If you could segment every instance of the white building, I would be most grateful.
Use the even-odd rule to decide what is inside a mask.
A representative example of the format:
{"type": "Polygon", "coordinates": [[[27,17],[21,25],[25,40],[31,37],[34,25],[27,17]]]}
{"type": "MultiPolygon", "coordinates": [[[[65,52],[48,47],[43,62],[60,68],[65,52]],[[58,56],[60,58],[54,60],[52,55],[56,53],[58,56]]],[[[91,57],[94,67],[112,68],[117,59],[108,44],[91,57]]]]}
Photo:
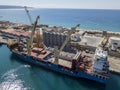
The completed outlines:
{"type": "Polygon", "coordinates": [[[111,50],[115,50],[119,48],[120,48],[120,38],[114,37],[110,37],[109,40],[109,44],[108,42],[109,46],[110,48],[111,46],[111,50]]]}

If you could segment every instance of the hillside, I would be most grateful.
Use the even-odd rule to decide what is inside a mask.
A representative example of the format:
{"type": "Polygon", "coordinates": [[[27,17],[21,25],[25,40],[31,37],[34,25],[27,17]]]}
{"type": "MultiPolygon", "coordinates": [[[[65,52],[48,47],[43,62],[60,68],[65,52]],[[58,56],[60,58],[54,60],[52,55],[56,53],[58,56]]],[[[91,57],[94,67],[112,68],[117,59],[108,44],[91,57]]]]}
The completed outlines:
{"type": "Polygon", "coordinates": [[[25,7],[22,6],[18,6],[6,5],[0,5],[0,9],[20,9],[25,7]]]}

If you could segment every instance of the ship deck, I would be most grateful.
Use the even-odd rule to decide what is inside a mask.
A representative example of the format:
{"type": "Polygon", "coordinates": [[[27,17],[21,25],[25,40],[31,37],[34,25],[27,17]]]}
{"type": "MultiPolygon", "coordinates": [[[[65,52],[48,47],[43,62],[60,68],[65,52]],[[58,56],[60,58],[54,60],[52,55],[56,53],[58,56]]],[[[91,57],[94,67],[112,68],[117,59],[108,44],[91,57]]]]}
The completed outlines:
{"type": "Polygon", "coordinates": [[[47,50],[40,48],[33,48],[31,54],[31,56],[39,59],[43,59],[50,54],[52,53],[48,50],[47,50]]]}
{"type": "MultiPolygon", "coordinates": [[[[72,62],[67,60],[61,59],[62,58],[58,59],[58,65],[60,65],[66,67],[71,68],[72,64],[72,62]]],[[[47,60],[50,61],[48,62],[55,63],[55,58],[53,57],[47,60]]]]}
{"type": "MultiPolygon", "coordinates": [[[[54,54],[49,50],[41,48],[33,48],[31,52],[31,55],[32,57],[38,59],[36,60],[41,60],[50,62],[51,63],[55,63],[55,61],[54,54]]],[[[80,68],[85,71],[85,67],[86,69],[86,73],[91,73],[93,69],[92,70],[93,65],[92,62],[87,64],[85,63],[88,61],[94,60],[93,59],[93,55],[88,53],[82,52],[81,51],[81,56],[83,59],[84,60],[80,60],[78,63],[80,64],[77,64],[79,68],[80,68]]],[[[63,51],[60,55],[60,57],[58,61],[58,65],[59,65],[70,68],[72,67],[72,62],[73,58],[75,55],[76,54],[71,54],[64,52],[63,51]]],[[[26,55],[27,55],[27,52],[23,51],[23,52],[19,52],[22,53],[26,55]]],[[[14,48],[14,50],[16,50],[18,53],[19,51],[17,49],[18,48],[14,48]]]]}
{"type": "MultiPolygon", "coordinates": [[[[52,55],[51,51],[45,49],[39,48],[33,48],[31,54],[32,57],[38,59],[36,60],[41,60],[50,62],[51,63],[55,63],[55,59],[53,53],[52,55]]],[[[72,64],[72,62],[68,60],[65,60],[61,58],[58,60],[58,65],[60,65],[66,67],[71,68],[72,64]]],[[[22,53],[26,55],[27,55],[27,52],[20,52],[22,53]]],[[[17,49],[13,49],[16,50],[17,52],[17,49]]]]}

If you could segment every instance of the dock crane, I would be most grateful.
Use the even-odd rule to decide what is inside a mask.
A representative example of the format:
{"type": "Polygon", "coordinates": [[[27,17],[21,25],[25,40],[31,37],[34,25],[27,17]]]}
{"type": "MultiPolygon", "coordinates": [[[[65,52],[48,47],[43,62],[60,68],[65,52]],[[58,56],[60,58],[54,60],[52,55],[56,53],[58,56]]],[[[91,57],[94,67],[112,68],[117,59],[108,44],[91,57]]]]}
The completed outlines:
{"type": "Polygon", "coordinates": [[[26,6],[24,6],[26,13],[28,17],[31,24],[32,25],[33,24],[32,21],[31,17],[28,10],[26,6]]]}
{"type": "Polygon", "coordinates": [[[29,57],[31,54],[31,50],[33,45],[33,41],[36,28],[38,22],[39,16],[37,16],[35,23],[34,21],[33,29],[31,33],[30,40],[29,38],[27,46],[28,52],[29,57]]]}
{"type": "Polygon", "coordinates": [[[54,48],[54,53],[55,59],[54,63],[57,64],[58,64],[59,57],[60,53],[64,48],[69,41],[70,39],[71,34],[75,33],[76,32],[76,28],[80,26],[80,24],[75,25],[77,26],[70,28],[72,29],[68,31],[68,35],[67,35],[66,39],[58,51],[58,47],[56,45],[54,48]]]}

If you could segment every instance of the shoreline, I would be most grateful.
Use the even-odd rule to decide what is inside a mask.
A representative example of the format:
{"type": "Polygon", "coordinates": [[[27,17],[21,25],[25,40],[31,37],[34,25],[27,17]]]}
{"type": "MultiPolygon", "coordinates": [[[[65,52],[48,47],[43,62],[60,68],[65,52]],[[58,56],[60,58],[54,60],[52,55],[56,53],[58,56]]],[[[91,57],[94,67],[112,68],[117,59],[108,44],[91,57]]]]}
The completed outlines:
{"type": "MultiPolygon", "coordinates": [[[[102,33],[104,31],[108,31],[106,32],[111,33],[120,34],[120,31],[116,31],[108,30],[94,29],[81,28],[81,27],[77,30],[86,31],[93,32],[97,32],[102,33]]],[[[30,26],[30,24],[26,23],[20,23],[9,21],[4,20],[0,20],[0,25],[3,21],[3,24],[5,22],[9,22],[11,24],[16,24],[17,26],[17,24],[30,26]]],[[[53,26],[59,27],[63,27],[64,28],[64,26],[60,26],[56,25],[44,24],[44,23],[41,25],[48,25],[50,27],[55,27],[53,26]]],[[[65,28],[69,28],[68,29],[72,27],[65,27],[65,28]]],[[[20,9],[18,10],[22,10],[24,9],[20,9]]],[[[9,10],[7,9],[5,9],[5,10],[9,10]]],[[[11,10],[13,10],[13,9],[9,9],[11,10]]],[[[14,9],[16,10],[17,10],[19,9],[14,9]]],[[[2,16],[0,16],[0,17],[4,17],[2,16]]],[[[0,10],[2,10],[1,8],[0,10]]],[[[38,25],[40,25],[39,23],[38,25]]],[[[4,9],[3,9],[3,10],[4,10],[4,9]]]]}
{"type": "MultiPolygon", "coordinates": [[[[87,32],[92,32],[92,33],[99,33],[99,34],[102,34],[103,33],[103,31],[106,31],[108,34],[115,34],[115,35],[120,35],[120,32],[119,31],[108,31],[108,30],[100,30],[98,29],[97,31],[96,29],[86,29],[86,28],[78,28],[77,30],[80,30],[80,31],[87,31],[87,32]]],[[[30,27],[31,25],[28,24],[25,24],[25,23],[16,23],[17,22],[5,21],[5,20],[2,20],[2,21],[0,20],[0,27],[1,27],[2,24],[10,24],[10,25],[15,25],[17,27],[18,26],[19,27],[19,25],[27,26],[30,27]]],[[[55,26],[55,25],[41,24],[41,25],[43,25],[43,26],[54,27],[55,26],[55,27],[62,27],[62,28],[65,28],[63,26],[55,26]]],[[[39,26],[38,27],[40,27],[40,24],[38,24],[39,26]]],[[[68,29],[70,29],[70,27],[68,29]]],[[[65,27],[66,28],[66,27],[65,27]]],[[[1,29],[1,28],[0,28],[1,29]]]]}

